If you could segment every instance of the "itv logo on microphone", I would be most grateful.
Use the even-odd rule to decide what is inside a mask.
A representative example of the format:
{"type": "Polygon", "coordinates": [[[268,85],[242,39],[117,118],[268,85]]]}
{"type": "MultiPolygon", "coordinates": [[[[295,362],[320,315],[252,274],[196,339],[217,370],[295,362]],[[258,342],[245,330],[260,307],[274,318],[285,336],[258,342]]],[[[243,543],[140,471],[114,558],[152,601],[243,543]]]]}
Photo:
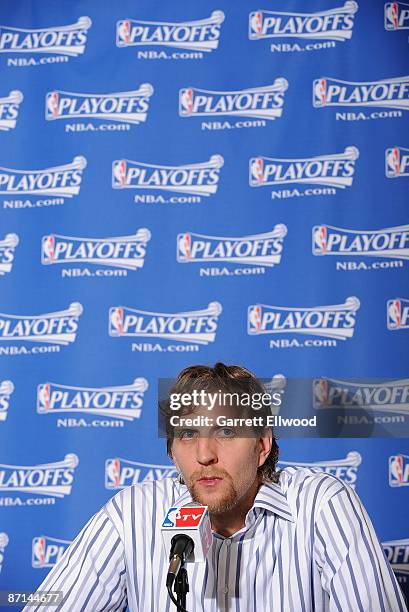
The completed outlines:
{"type": "Polygon", "coordinates": [[[203,517],[207,510],[207,506],[186,506],[181,508],[171,507],[167,512],[162,524],[162,528],[183,528],[185,527],[194,528],[199,526],[203,517]]]}

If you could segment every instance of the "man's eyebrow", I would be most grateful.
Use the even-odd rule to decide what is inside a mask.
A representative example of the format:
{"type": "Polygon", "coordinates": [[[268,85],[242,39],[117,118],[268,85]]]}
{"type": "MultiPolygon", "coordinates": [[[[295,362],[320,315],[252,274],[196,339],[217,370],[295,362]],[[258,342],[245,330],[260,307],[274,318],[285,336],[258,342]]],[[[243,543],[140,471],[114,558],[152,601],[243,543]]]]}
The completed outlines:
{"type": "Polygon", "coordinates": [[[233,425],[222,425],[214,424],[216,425],[199,427],[199,428],[191,426],[182,426],[176,427],[175,426],[174,431],[178,433],[185,431],[192,431],[197,432],[203,430],[231,429],[234,430],[240,429],[240,427],[233,425]]]}

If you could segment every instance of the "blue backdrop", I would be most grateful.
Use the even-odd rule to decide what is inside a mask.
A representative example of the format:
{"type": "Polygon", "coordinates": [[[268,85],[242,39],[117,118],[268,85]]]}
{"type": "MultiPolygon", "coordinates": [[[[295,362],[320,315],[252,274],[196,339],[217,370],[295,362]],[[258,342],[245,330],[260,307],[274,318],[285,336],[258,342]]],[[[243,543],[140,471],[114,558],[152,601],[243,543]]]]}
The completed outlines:
{"type": "Polygon", "coordinates": [[[0,287],[0,589],[34,589],[90,516],[123,485],[174,475],[163,442],[157,437],[156,400],[158,377],[173,377],[186,365],[221,361],[245,365],[261,377],[324,378],[311,387],[317,413],[338,406],[341,387],[353,402],[341,416],[339,438],[281,441],[281,463],[312,464],[349,482],[361,496],[402,586],[408,591],[409,543],[408,519],[409,451],[407,436],[409,409],[407,370],[409,322],[407,193],[409,170],[409,70],[408,59],[409,5],[399,2],[322,0],[255,3],[249,0],[207,2],[103,0],[59,2],[3,0],[0,7],[0,287]]]}

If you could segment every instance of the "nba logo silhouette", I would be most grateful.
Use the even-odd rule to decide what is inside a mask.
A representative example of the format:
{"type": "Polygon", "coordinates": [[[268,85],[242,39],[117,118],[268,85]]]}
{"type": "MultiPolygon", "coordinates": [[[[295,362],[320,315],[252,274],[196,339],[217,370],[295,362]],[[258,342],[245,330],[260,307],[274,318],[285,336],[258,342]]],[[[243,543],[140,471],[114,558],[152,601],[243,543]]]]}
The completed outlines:
{"type": "Polygon", "coordinates": [[[400,455],[391,456],[389,459],[389,485],[392,487],[398,487],[409,486],[409,456],[398,454],[400,455]]]}
{"type": "Polygon", "coordinates": [[[167,512],[162,524],[162,527],[165,527],[170,528],[175,526],[176,520],[176,515],[178,511],[178,507],[171,507],[167,512]]]}

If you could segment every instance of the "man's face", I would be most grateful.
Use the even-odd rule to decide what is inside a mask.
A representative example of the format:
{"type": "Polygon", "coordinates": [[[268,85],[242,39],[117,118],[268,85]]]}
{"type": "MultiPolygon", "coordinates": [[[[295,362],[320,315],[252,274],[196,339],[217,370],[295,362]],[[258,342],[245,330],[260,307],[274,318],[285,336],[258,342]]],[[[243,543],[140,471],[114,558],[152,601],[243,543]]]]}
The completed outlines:
{"type": "MultiPolygon", "coordinates": [[[[190,426],[176,429],[171,449],[173,460],[182,475],[194,501],[208,506],[211,513],[217,514],[229,511],[237,505],[253,487],[257,477],[257,468],[264,462],[266,450],[258,437],[249,437],[249,430],[246,437],[236,429],[229,427],[219,427],[215,428],[190,426]]],[[[192,418],[202,415],[209,416],[209,412],[201,408],[188,416],[192,418]]],[[[212,417],[217,416],[217,408],[212,417]]],[[[226,414],[225,407],[222,414],[226,414]]]]}

